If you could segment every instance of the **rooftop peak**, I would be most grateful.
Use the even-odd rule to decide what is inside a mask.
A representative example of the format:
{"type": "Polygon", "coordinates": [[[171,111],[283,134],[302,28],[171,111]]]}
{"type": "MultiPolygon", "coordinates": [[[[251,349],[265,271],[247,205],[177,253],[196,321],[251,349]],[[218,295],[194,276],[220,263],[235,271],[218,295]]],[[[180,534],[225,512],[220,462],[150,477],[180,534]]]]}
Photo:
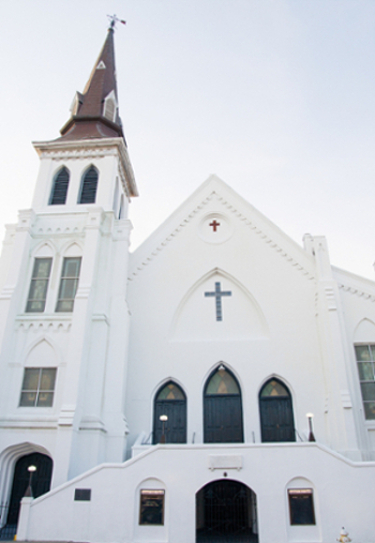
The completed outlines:
{"type": "Polygon", "coordinates": [[[85,87],[83,93],[76,92],[71,108],[72,116],[61,130],[61,139],[68,140],[114,137],[124,137],[118,110],[118,100],[115,63],[114,40],[114,31],[116,22],[126,23],[113,15],[110,19],[110,24],[105,41],[85,87]]]}

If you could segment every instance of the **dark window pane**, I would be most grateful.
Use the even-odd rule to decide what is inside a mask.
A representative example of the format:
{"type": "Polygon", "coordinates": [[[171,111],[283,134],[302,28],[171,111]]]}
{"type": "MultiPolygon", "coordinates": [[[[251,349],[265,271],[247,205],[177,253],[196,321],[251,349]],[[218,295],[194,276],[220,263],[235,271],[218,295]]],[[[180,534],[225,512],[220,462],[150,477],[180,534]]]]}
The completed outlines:
{"type": "Polygon", "coordinates": [[[355,347],[357,361],[367,361],[371,360],[371,355],[370,350],[368,345],[360,345],[355,347]]]}
{"type": "Polygon", "coordinates": [[[92,165],[85,175],[83,180],[82,185],[81,193],[79,201],[80,204],[86,204],[95,203],[97,189],[98,179],[98,172],[92,165]]]}
{"type": "Polygon", "coordinates": [[[57,368],[26,368],[24,371],[24,376],[21,394],[20,403],[19,405],[25,407],[51,407],[53,403],[54,391],[57,368]]]}
{"type": "Polygon", "coordinates": [[[358,366],[359,376],[361,381],[373,381],[374,379],[374,366],[372,362],[358,362],[358,366]]]}
{"type": "Polygon", "coordinates": [[[59,291],[58,300],[56,307],[56,312],[73,312],[74,300],[77,289],[81,263],[81,257],[77,257],[75,258],[65,258],[63,264],[62,272],[59,291]]]}
{"type": "Polygon", "coordinates": [[[43,312],[45,307],[48,284],[52,261],[52,258],[38,258],[35,259],[31,282],[29,291],[28,300],[26,308],[26,312],[43,312]]]}
{"type": "Polygon", "coordinates": [[[375,418],[375,402],[364,402],[365,416],[367,420],[374,420],[375,418]]]}
{"type": "Polygon", "coordinates": [[[50,201],[50,205],[64,205],[66,202],[66,198],[68,189],[69,181],[69,173],[66,167],[63,167],[59,172],[55,178],[51,196],[50,201]]]}
{"type": "Polygon", "coordinates": [[[313,494],[311,489],[292,489],[288,491],[289,499],[290,517],[290,521],[292,525],[315,525],[315,519],[313,501],[313,494]]]}
{"type": "Polygon", "coordinates": [[[23,392],[21,393],[20,406],[29,406],[33,407],[35,406],[36,396],[36,392],[23,392]]]}
{"type": "Polygon", "coordinates": [[[43,368],[42,371],[40,385],[40,389],[43,390],[49,391],[54,390],[55,381],[56,373],[56,368],[43,368]]]}
{"type": "Polygon", "coordinates": [[[362,397],[364,401],[366,400],[375,401],[375,382],[371,383],[361,382],[362,397]]]}
{"type": "Polygon", "coordinates": [[[27,368],[24,373],[24,377],[23,384],[22,386],[23,390],[32,390],[36,391],[38,389],[39,381],[39,376],[40,372],[38,368],[27,368]]]}
{"type": "Polygon", "coordinates": [[[77,501],[90,501],[91,499],[91,489],[80,489],[76,488],[75,491],[74,500],[77,501]]]}

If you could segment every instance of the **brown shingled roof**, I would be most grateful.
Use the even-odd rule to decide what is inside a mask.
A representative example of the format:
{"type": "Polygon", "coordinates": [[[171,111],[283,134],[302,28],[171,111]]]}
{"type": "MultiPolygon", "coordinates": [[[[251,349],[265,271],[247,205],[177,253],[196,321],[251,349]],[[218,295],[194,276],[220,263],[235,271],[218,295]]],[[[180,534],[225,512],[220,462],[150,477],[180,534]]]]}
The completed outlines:
{"type": "Polygon", "coordinates": [[[117,90],[115,66],[114,41],[113,35],[115,31],[110,27],[105,42],[92,71],[89,79],[82,94],[77,93],[76,98],[78,102],[73,115],[60,131],[61,135],[60,140],[89,139],[94,138],[117,137],[124,137],[118,110],[114,122],[103,116],[104,102],[105,98],[113,91],[117,101],[117,90]]]}

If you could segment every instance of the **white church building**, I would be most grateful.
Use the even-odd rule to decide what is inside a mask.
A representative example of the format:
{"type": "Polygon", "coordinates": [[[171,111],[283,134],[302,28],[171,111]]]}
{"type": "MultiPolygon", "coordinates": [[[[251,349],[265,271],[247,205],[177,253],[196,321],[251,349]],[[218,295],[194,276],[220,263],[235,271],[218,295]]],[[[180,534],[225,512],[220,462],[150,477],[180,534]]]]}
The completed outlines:
{"type": "Polygon", "coordinates": [[[272,543],[335,543],[344,525],[354,543],[375,543],[375,282],[331,266],[325,237],[305,235],[302,248],[221,180],[211,175],[134,253],[129,250],[131,228],[127,208],[137,189],[118,110],[113,37],[111,28],[83,93],[76,92],[70,118],[56,140],[33,143],[41,162],[31,208],[20,211],[18,224],[7,226],[0,267],[0,539],[36,540],[105,543],[272,543]]]}

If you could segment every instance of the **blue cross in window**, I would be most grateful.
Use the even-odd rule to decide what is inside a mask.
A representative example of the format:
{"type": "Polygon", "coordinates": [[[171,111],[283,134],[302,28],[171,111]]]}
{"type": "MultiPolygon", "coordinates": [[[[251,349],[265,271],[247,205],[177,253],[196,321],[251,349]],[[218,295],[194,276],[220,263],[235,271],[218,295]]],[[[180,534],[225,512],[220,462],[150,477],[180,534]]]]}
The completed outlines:
{"type": "Polygon", "coordinates": [[[204,295],[206,297],[215,297],[216,305],[216,320],[218,321],[222,321],[222,302],[221,300],[222,296],[231,296],[233,292],[229,291],[221,291],[221,287],[220,282],[215,282],[215,291],[213,292],[205,292],[204,295]]]}

